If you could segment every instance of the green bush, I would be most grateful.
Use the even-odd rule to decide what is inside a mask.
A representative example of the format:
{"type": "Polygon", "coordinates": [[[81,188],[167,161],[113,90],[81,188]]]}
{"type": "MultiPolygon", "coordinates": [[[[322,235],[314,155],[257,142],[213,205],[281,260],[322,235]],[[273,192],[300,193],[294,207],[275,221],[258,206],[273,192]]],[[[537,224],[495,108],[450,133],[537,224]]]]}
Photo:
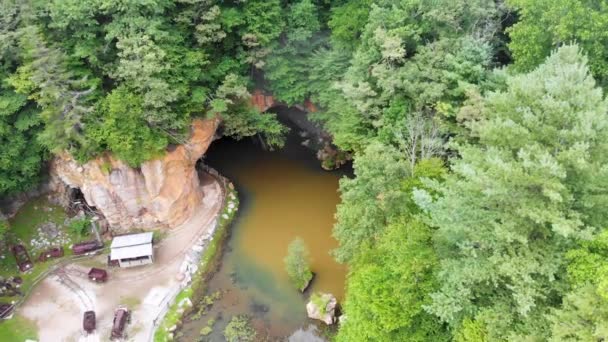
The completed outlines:
{"type": "Polygon", "coordinates": [[[79,236],[85,236],[88,234],[91,223],[91,221],[86,217],[78,219],[76,219],[71,221],[69,227],[70,231],[75,234],[79,236]]]}
{"type": "Polygon", "coordinates": [[[294,286],[301,291],[303,291],[313,276],[309,266],[309,252],[304,242],[301,238],[297,237],[288,245],[288,253],[284,260],[287,273],[294,286]]]}

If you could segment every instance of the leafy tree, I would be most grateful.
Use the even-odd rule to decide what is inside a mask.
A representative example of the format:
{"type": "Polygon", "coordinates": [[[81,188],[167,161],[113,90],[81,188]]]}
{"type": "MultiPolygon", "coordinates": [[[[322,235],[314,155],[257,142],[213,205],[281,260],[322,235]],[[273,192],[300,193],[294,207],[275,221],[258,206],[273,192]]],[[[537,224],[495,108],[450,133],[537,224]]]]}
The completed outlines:
{"type": "MultiPolygon", "coordinates": [[[[420,217],[418,208],[411,198],[414,189],[423,187],[422,178],[440,179],[446,173],[441,160],[435,158],[420,160],[410,176],[399,182],[395,182],[397,187],[391,191],[401,194],[395,199],[400,211],[386,222],[378,221],[375,228],[373,241],[364,240],[348,242],[358,244],[358,250],[349,260],[351,271],[348,280],[346,301],[344,311],[348,318],[338,334],[338,340],[376,340],[380,341],[397,340],[417,341],[434,340],[446,340],[449,336],[444,326],[438,322],[436,318],[424,311],[423,306],[430,303],[429,294],[438,288],[434,273],[439,264],[432,242],[433,230],[423,223],[420,217]]],[[[378,203],[371,203],[365,202],[345,202],[340,206],[352,206],[362,204],[369,209],[378,207],[378,203]]],[[[358,175],[359,181],[363,182],[369,178],[358,175]]],[[[343,223],[339,218],[336,228],[343,223]]],[[[356,163],[366,159],[360,157],[356,163]]],[[[357,171],[361,166],[355,165],[357,171]]]]}
{"type": "Polygon", "coordinates": [[[9,80],[18,93],[28,95],[30,99],[35,100],[42,109],[40,115],[45,126],[39,137],[40,142],[52,152],[59,152],[63,150],[74,152],[80,149],[86,149],[88,144],[83,134],[83,118],[93,110],[88,100],[96,87],[96,80],[88,80],[88,75],[79,75],[68,67],[69,62],[67,56],[57,48],[48,47],[37,28],[33,26],[25,28],[21,40],[21,47],[24,52],[25,62],[9,80]]]}
{"type": "Polygon", "coordinates": [[[67,150],[81,162],[109,150],[133,166],[158,155],[168,143],[179,143],[185,140],[192,117],[223,115],[225,131],[237,137],[251,136],[261,132],[270,146],[281,146],[285,130],[272,115],[261,115],[248,106],[249,93],[224,107],[228,109],[220,113],[206,111],[216,108],[219,100],[216,95],[229,75],[248,75],[250,65],[265,57],[284,28],[281,1],[253,1],[241,2],[156,0],[141,2],[118,2],[111,0],[28,2],[3,1],[0,34],[3,78],[9,77],[10,85],[19,95],[24,95],[41,109],[39,115],[41,132],[36,133],[36,138],[44,148],[56,153],[67,150]]]}
{"type": "Polygon", "coordinates": [[[226,327],[224,331],[224,335],[228,342],[245,342],[254,341],[256,337],[256,331],[251,327],[248,316],[242,315],[238,315],[232,317],[230,321],[226,327]]]}
{"type": "Polygon", "coordinates": [[[469,319],[465,319],[459,329],[456,331],[454,340],[457,342],[484,342],[488,341],[487,334],[483,325],[481,321],[477,321],[469,319]]]}
{"type": "Polygon", "coordinates": [[[319,47],[323,40],[322,37],[315,36],[320,29],[320,23],[318,17],[317,8],[311,0],[300,0],[289,7],[283,45],[275,50],[268,60],[265,68],[266,72],[265,76],[270,82],[269,86],[273,93],[278,99],[291,105],[303,102],[309,95],[308,80],[310,76],[310,69],[309,60],[314,50],[319,47]]]}
{"type": "Polygon", "coordinates": [[[450,336],[447,331],[437,319],[424,311],[423,305],[431,303],[429,295],[438,285],[433,273],[438,265],[438,261],[432,246],[432,230],[419,220],[407,221],[403,219],[388,227],[374,248],[369,249],[352,265],[353,270],[348,280],[347,295],[344,310],[348,318],[339,331],[337,341],[450,341],[450,336]]]}
{"type": "Polygon", "coordinates": [[[23,95],[15,93],[12,89],[0,87],[0,146],[3,146],[0,150],[0,193],[4,195],[27,190],[36,185],[39,179],[43,161],[45,157],[44,148],[36,141],[41,129],[41,124],[38,111],[33,104],[23,95]]]}
{"type": "Polygon", "coordinates": [[[296,288],[303,291],[313,277],[309,264],[309,252],[304,242],[301,238],[297,237],[289,244],[287,255],[284,260],[286,271],[291,281],[296,288]]]}
{"type": "Polygon", "coordinates": [[[264,46],[270,45],[281,33],[284,27],[284,23],[281,11],[281,5],[279,0],[252,0],[246,2],[243,9],[244,20],[245,22],[244,33],[246,33],[254,35],[257,42],[264,46]]]}
{"type": "Polygon", "coordinates": [[[518,70],[527,71],[531,70],[541,63],[551,52],[555,48],[564,44],[576,42],[589,57],[589,66],[596,79],[604,86],[608,80],[608,32],[608,4],[601,2],[596,3],[584,0],[507,0],[508,4],[517,11],[519,18],[518,22],[508,29],[510,40],[509,47],[515,61],[515,66],[518,70]]]}
{"type": "Polygon", "coordinates": [[[591,241],[583,241],[580,247],[571,250],[566,254],[566,258],[569,262],[567,268],[570,284],[573,288],[565,297],[561,307],[553,311],[549,317],[551,324],[551,341],[599,341],[608,338],[608,311],[607,307],[608,293],[608,231],[604,230],[591,241]]]}
{"type": "Polygon", "coordinates": [[[593,240],[587,241],[582,241],[580,246],[571,250],[566,253],[566,258],[569,263],[567,267],[568,278],[570,283],[573,287],[579,287],[589,283],[597,285],[599,293],[608,300],[608,231],[604,230],[595,236],[593,240]]]}
{"type": "Polygon", "coordinates": [[[142,95],[143,101],[142,105],[145,110],[145,120],[151,124],[160,124],[167,128],[180,122],[178,113],[172,113],[168,108],[170,104],[178,99],[178,94],[176,89],[172,87],[170,83],[160,75],[172,67],[167,58],[167,53],[154,42],[151,37],[144,34],[127,34],[119,36],[117,44],[119,58],[116,69],[112,76],[123,84],[135,90],[142,95]]]}
{"type": "Polygon", "coordinates": [[[425,2],[411,1],[389,2],[376,2],[371,6],[367,23],[362,31],[359,44],[353,54],[348,69],[339,80],[335,80],[317,97],[323,107],[317,117],[333,135],[338,147],[359,151],[373,139],[378,139],[385,144],[396,144],[399,139],[397,132],[404,129],[410,117],[418,115],[446,122],[441,126],[451,134],[455,123],[454,111],[444,108],[458,108],[466,98],[466,91],[475,85],[483,89],[492,88],[493,83],[489,81],[492,56],[492,41],[498,28],[501,9],[491,2],[441,1],[425,2]]]}
{"type": "Polygon", "coordinates": [[[550,317],[551,327],[551,338],[548,340],[554,342],[563,341],[601,341],[608,338],[608,303],[606,299],[599,296],[596,291],[595,287],[591,285],[585,285],[567,294],[561,308],[553,312],[550,317]]]}
{"type": "Polygon", "coordinates": [[[118,157],[133,167],[137,167],[144,161],[163,154],[168,138],[157,129],[152,128],[146,124],[144,112],[144,100],[142,96],[131,93],[124,86],[114,89],[100,104],[97,113],[97,123],[88,131],[88,135],[104,149],[111,151],[118,157]]]}
{"type": "Polygon", "coordinates": [[[607,158],[605,141],[608,131],[605,100],[588,71],[586,60],[576,46],[564,46],[552,55],[544,64],[529,74],[513,76],[507,80],[508,90],[487,95],[482,119],[471,125],[473,134],[479,139],[476,145],[467,144],[455,146],[461,158],[452,161],[452,172],[442,184],[431,180],[425,184],[439,193],[435,198],[425,191],[416,191],[416,202],[430,214],[430,225],[437,228],[435,245],[441,259],[438,277],[441,287],[432,296],[433,302],[425,308],[456,328],[467,318],[473,318],[483,324],[489,340],[536,338],[544,339],[548,335],[546,317],[548,310],[558,304],[566,281],[561,275],[565,266],[564,253],[579,239],[588,238],[605,219],[606,187],[605,177],[607,158]]]}
{"type": "Polygon", "coordinates": [[[328,23],[328,24],[332,31],[332,39],[338,43],[340,47],[353,49],[359,42],[358,38],[359,38],[366,24],[372,2],[371,0],[355,0],[353,1],[347,1],[337,6],[332,7],[331,12],[331,18],[328,23]]]}
{"type": "Polygon", "coordinates": [[[287,128],[277,121],[275,113],[261,113],[249,104],[250,95],[245,85],[245,80],[233,74],[229,74],[218,88],[216,92],[216,97],[210,103],[210,108],[209,113],[220,116],[223,120],[223,124],[224,134],[238,139],[259,134],[263,136],[269,148],[282,147],[284,143],[284,139],[287,128]]]}
{"type": "Polygon", "coordinates": [[[407,195],[401,191],[401,183],[408,177],[407,164],[402,158],[398,150],[394,148],[377,143],[369,145],[364,153],[356,156],[354,164],[355,179],[344,178],[340,180],[341,203],[337,207],[336,217],[337,221],[334,227],[333,234],[340,244],[334,252],[336,259],[341,262],[347,262],[353,259],[363,246],[371,245],[379,238],[391,220],[399,216],[403,209],[402,205],[407,195]]]}

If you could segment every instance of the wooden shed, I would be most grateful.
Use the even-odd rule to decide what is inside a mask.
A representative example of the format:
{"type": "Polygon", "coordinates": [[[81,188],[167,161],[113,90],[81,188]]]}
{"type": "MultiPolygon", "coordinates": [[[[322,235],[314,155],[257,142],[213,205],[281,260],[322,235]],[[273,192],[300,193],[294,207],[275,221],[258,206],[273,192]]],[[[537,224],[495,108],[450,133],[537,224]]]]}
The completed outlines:
{"type": "Polygon", "coordinates": [[[146,233],[133,234],[118,236],[114,237],[111,246],[110,260],[118,260],[120,267],[131,267],[153,263],[153,245],[152,247],[153,234],[151,231],[146,233]]]}

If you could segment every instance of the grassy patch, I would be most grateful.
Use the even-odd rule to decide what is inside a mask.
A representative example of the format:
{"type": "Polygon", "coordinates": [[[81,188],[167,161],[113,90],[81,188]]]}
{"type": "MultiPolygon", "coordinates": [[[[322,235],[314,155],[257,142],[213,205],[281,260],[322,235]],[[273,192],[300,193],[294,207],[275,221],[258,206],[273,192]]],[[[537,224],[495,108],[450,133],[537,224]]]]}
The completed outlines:
{"type": "Polygon", "coordinates": [[[214,264],[214,260],[218,257],[218,251],[221,247],[228,228],[236,214],[239,203],[236,190],[229,188],[226,197],[225,205],[218,218],[217,227],[212,239],[206,247],[200,260],[198,270],[194,276],[192,283],[181,291],[163,319],[156,332],[154,338],[154,342],[163,342],[170,341],[168,329],[181,323],[181,320],[186,311],[180,309],[178,304],[185,298],[191,298],[194,293],[202,293],[206,284],[206,276],[211,271],[214,264]]]}
{"type": "MultiPolygon", "coordinates": [[[[79,242],[91,239],[92,235],[90,224],[86,224],[80,231],[70,228],[70,224],[66,225],[66,221],[69,217],[64,209],[60,206],[50,203],[45,195],[31,200],[25,204],[9,222],[10,224],[9,233],[7,237],[10,243],[22,243],[26,248],[32,259],[34,259],[42,249],[35,243],[43,238],[48,239],[50,246],[62,246],[66,249],[69,249],[70,245],[79,242]],[[56,237],[52,239],[39,232],[38,228],[46,223],[52,223],[56,225],[60,234],[56,237]]],[[[79,221],[85,222],[85,219],[79,221]]],[[[87,223],[91,221],[86,220],[87,223]]]]}
{"type": "Polygon", "coordinates": [[[29,250],[33,247],[30,243],[31,239],[37,235],[37,227],[42,224],[49,222],[62,226],[66,218],[68,217],[64,209],[60,206],[51,204],[44,195],[26,203],[18,212],[13,219],[9,220],[10,224],[9,232],[15,239],[21,241],[29,250]]]}
{"type": "Polygon", "coordinates": [[[71,255],[69,245],[73,242],[80,241],[83,237],[76,237],[64,224],[68,216],[64,209],[60,206],[51,204],[45,196],[41,196],[30,201],[23,206],[18,212],[13,219],[9,220],[10,225],[6,238],[8,242],[0,252],[0,275],[5,277],[14,276],[19,276],[24,280],[20,290],[24,293],[28,293],[36,278],[58,261],[56,259],[41,263],[36,260],[42,250],[36,243],[41,240],[42,234],[37,230],[40,226],[46,223],[51,223],[55,224],[59,233],[55,240],[48,239],[53,246],[63,245],[66,255],[71,255]],[[15,260],[8,247],[13,244],[22,243],[27,250],[34,267],[26,273],[20,273],[15,260]]]}
{"type": "Polygon", "coordinates": [[[137,307],[141,304],[141,300],[139,298],[133,297],[121,297],[120,300],[120,304],[127,306],[130,309],[128,310],[132,310],[137,307]]]}
{"type": "Polygon", "coordinates": [[[34,323],[20,316],[16,315],[11,319],[0,321],[0,341],[10,341],[21,342],[29,339],[33,340],[37,340],[37,331],[36,327],[34,323]]]}
{"type": "MultiPolygon", "coordinates": [[[[23,280],[20,290],[24,294],[28,294],[37,279],[50,268],[73,254],[70,247],[74,243],[90,239],[91,231],[83,228],[78,230],[72,229],[66,221],[69,217],[63,207],[49,203],[47,196],[41,196],[26,203],[10,221],[10,227],[7,233],[7,242],[0,252],[0,277],[20,276],[23,280]],[[31,270],[25,273],[19,271],[14,257],[8,247],[18,243],[24,245],[34,266],[31,270]],[[58,246],[63,246],[65,255],[63,259],[51,259],[45,262],[38,262],[37,259],[41,251],[58,246]],[[55,224],[58,234],[54,239],[49,237],[38,228],[47,223],[55,224]],[[42,244],[43,239],[47,245],[42,244]]],[[[0,301],[5,302],[16,299],[5,298],[0,301]]]]}

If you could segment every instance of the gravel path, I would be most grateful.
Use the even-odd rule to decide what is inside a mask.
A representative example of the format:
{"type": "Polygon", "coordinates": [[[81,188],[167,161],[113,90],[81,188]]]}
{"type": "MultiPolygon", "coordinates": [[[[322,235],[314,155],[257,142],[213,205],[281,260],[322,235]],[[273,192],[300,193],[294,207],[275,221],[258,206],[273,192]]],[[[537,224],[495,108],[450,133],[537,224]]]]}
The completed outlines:
{"type": "Polygon", "coordinates": [[[97,263],[101,266],[105,262],[106,254],[84,262],[71,264],[42,281],[17,313],[37,323],[40,342],[73,341],[108,341],[111,329],[114,310],[119,304],[126,304],[132,311],[132,321],[127,327],[127,341],[147,342],[153,327],[153,321],[166,303],[166,298],[180,289],[183,276],[180,272],[180,267],[190,251],[199,238],[209,233],[213,229],[223,201],[221,185],[208,175],[202,182],[204,197],[199,210],[184,224],[173,229],[155,248],[155,261],[153,265],[128,269],[112,268],[109,272],[109,281],[103,285],[90,282],[85,276],[92,263],[97,263]],[[94,309],[97,316],[97,333],[86,337],[82,330],[82,316],[84,311],[94,309]]]}

